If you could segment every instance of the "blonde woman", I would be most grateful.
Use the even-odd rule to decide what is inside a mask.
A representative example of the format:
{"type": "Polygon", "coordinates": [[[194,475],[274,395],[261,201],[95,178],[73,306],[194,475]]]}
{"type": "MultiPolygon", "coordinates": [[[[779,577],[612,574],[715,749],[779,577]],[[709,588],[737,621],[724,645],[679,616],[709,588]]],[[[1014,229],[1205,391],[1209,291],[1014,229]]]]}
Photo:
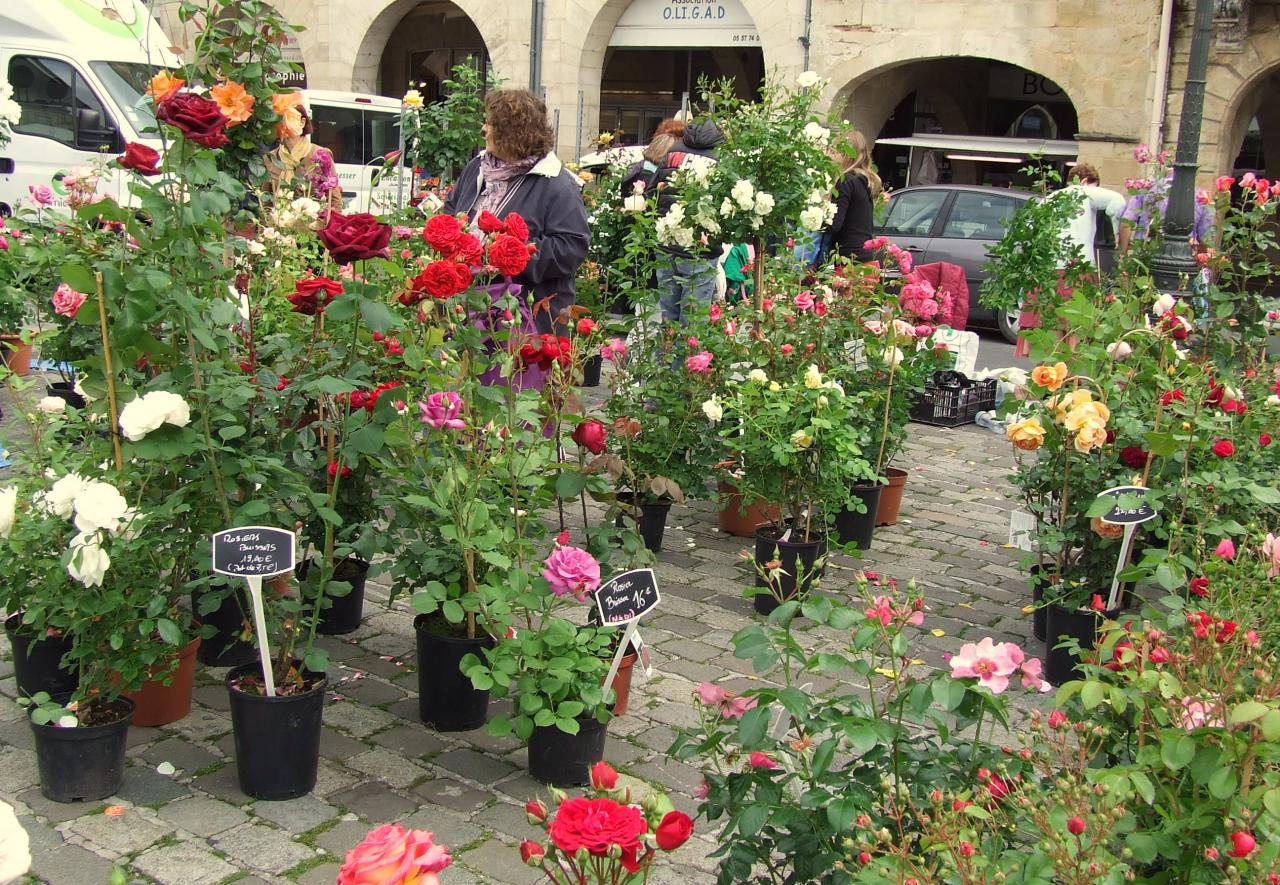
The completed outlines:
{"type": "Polygon", "coordinates": [[[874,256],[863,246],[872,236],[875,203],[883,190],[882,182],[871,165],[871,150],[864,136],[854,129],[847,140],[855,152],[854,160],[848,162],[842,155],[838,159],[847,162],[837,188],[836,213],[824,236],[824,241],[829,244],[831,253],[867,262],[874,256]]]}

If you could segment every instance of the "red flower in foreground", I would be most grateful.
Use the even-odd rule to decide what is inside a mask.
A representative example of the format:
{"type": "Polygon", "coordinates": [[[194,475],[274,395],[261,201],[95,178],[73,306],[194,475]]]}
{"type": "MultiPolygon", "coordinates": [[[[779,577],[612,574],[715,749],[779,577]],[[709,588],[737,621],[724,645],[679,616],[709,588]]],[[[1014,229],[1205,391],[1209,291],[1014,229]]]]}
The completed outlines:
{"type": "Polygon", "coordinates": [[[482,210],[477,220],[477,225],[480,230],[485,233],[492,234],[504,230],[503,222],[495,215],[487,210],[482,210]]]}
{"type": "Polygon", "coordinates": [[[423,231],[423,238],[432,248],[442,253],[450,252],[463,234],[463,228],[459,219],[451,215],[443,214],[434,216],[426,222],[423,231]]]}
{"type": "Polygon", "coordinates": [[[216,101],[188,92],[179,92],[157,104],[155,115],[158,120],[175,126],[189,141],[207,148],[220,148],[229,142],[224,130],[229,122],[216,101]]]}
{"type": "Polygon", "coordinates": [[[779,766],[768,754],[760,751],[754,751],[750,753],[749,760],[751,767],[769,770],[775,769],[779,766]]]}
{"type": "Polygon", "coordinates": [[[530,232],[527,224],[523,218],[518,214],[513,212],[508,214],[504,221],[504,226],[505,232],[519,240],[523,243],[527,243],[530,236],[530,232]]]}
{"type": "Polygon", "coordinates": [[[599,455],[605,450],[607,439],[606,429],[603,423],[595,419],[588,419],[583,421],[576,427],[571,436],[574,442],[594,455],[599,455]]]}
{"type": "Polygon", "coordinates": [[[326,277],[310,277],[297,280],[295,284],[295,292],[289,294],[285,297],[293,304],[293,311],[308,316],[313,316],[324,311],[325,307],[332,302],[337,295],[342,294],[344,290],[341,283],[326,277]]]}
{"type": "Polygon", "coordinates": [[[161,171],[158,165],[160,161],[160,153],[147,145],[132,142],[127,144],[124,154],[117,158],[117,162],[121,167],[135,171],[145,176],[159,175],[161,171]]]}
{"type": "Polygon", "coordinates": [[[611,790],[615,788],[618,780],[618,773],[613,767],[604,761],[600,761],[591,766],[589,773],[592,787],[599,790],[611,790]]]}
{"type": "Polygon", "coordinates": [[[346,265],[353,261],[379,257],[387,257],[391,233],[391,226],[381,222],[370,213],[359,213],[348,215],[331,210],[326,228],[319,231],[319,237],[337,264],[346,265]]]}
{"type": "Polygon", "coordinates": [[[655,835],[658,846],[665,851],[673,851],[685,843],[691,835],[693,830],[693,823],[687,814],[677,810],[672,810],[665,815],[655,831],[655,835]]]}
{"type": "Polygon", "coordinates": [[[502,274],[508,276],[516,276],[525,270],[529,260],[529,252],[527,246],[516,238],[508,234],[501,234],[495,238],[488,248],[488,263],[492,265],[502,274]]]}
{"type": "Polygon", "coordinates": [[[1235,446],[1231,440],[1221,439],[1215,442],[1212,447],[1213,454],[1219,457],[1229,457],[1235,454],[1235,446]]]}
{"type": "Polygon", "coordinates": [[[536,866],[541,864],[545,855],[545,848],[540,844],[530,840],[525,840],[520,846],[520,852],[522,860],[526,865],[536,866]]]}
{"type": "Polygon", "coordinates": [[[649,829],[640,809],[622,805],[610,799],[591,799],[576,797],[561,804],[549,828],[550,838],[559,850],[569,855],[575,854],[580,848],[597,857],[607,857],[611,847],[616,845],[621,851],[620,863],[629,873],[639,870],[637,855],[641,847],[640,836],[649,829]]]}
{"type": "Polygon", "coordinates": [[[585,337],[588,336],[594,332],[596,328],[596,324],[594,320],[589,317],[583,317],[578,322],[576,326],[577,335],[585,337]]]}
{"type": "Polygon", "coordinates": [[[1169,406],[1174,402],[1185,402],[1185,397],[1181,389],[1175,389],[1161,395],[1160,401],[1163,406],[1169,406]]]}
{"type": "Polygon", "coordinates": [[[419,274],[411,280],[410,286],[413,293],[418,294],[424,292],[433,298],[443,300],[465,291],[471,285],[471,272],[468,266],[452,261],[438,260],[432,262],[419,274]]]}
{"type": "Polygon", "coordinates": [[[1189,589],[1192,594],[1199,597],[1204,597],[1208,595],[1209,581],[1207,577],[1195,577],[1189,583],[1189,589]]]}
{"type": "Polygon", "coordinates": [[[1256,841],[1252,834],[1242,831],[1238,831],[1231,834],[1232,848],[1226,853],[1234,858],[1247,858],[1256,848],[1256,841]]]}

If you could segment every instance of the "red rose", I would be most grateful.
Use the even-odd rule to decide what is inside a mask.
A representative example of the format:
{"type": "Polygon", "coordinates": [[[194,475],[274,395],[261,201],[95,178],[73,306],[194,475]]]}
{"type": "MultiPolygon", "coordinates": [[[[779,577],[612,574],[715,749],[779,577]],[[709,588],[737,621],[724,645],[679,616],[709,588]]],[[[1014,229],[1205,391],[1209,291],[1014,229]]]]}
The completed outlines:
{"type": "MultiPolygon", "coordinates": [[[[594,419],[588,419],[583,421],[576,427],[571,436],[572,440],[578,445],[595,455],[599,455],[605,450],[607,438],[606,428],[602,422],[594,419]]],[[[611,785],[603,789],[612,789],[611,785]]],[[[594,767],[593,769],[593,784],[594,782],[594,767]]],[[[616,783],[616,772],[614,778],[616,783]]]]}
{"type": "Polygon", "coordinates": [[[639,808],[622,805],[610,799],[591,799],[576,797],[562,803],[549,828],[550,840],[564,853],[571,856],[581,848],[598,857],[607,857],[612,846],[621,848],[621,864],[629,873],[639,870],[637,855],[641,847],[640,837],[649,828],[639,808]]]}
{"type": "Polygon", "coordinates": [[[1209,385],[1209,390],[1204,400],[1204,404],[1215,406],[1220,405],[1225,395],[1225,388],[1217,386],[1214,380],[1210,378],[1209,385]]]}
{"type": "Polygon", "coordinates": [[[1208,596],[1209,581],[1206,577],[1195,577],[1189,583],[1189,589],[1192,594],[1202,598],[1208,596]]]}
{"type": "Polygon", "coordinates": [[[515,276],[523,272],[528,263],[529,253],[526,245],[513,236],[506,234],[501,234],[489,245],[488,256],[488,263],[492,265],[502,274],[508,276],[515,276]]]}
{"type": "Polygon", "coordinates": [[[545,848],[539,843],[529,840],[525,840],[520,846],[520,852],[522,860],[526,865],[535,866],[541,865],[545,856],[545,848]]]}
{"type": "Polygon", "coordinates": [[[310,316],[322,313],[325,307],[344,291],[341,283],[325,277],[300,278],[295,284],[295,291],[285,297],[294,305],[293,311],[310,316]]]}
{"type": "MultiPolygon", "coordinates": [[[[337,477],[339,472],[339,465],[335,462],[329,462],[327,470],[328,476],[331,478],[337,477]]],[[[350,467],[344,465],[340,469],[342,478],[346,478],[350,476],[352,472],[350,467]]]]}
{"type": "MultiPolygon", "coordinates": [[[[617,786],[618,774],[614,768],[604,761],[600,761],[591,766],[589,773],[592,787],[599,790],[612,790],[617,786]]],[[[603,449],[603,425],[601,425],[601,449],[603,449]]],[[[578,425],[580,429],[584,425],[578,425]]]]}
{"type": "Polygon", "coordinates": [[[505,232],[521,241],[523,244],[528,242],[530,234],[529,229],[524,219],[518,214],[513,212],[507,215],[504,224],[505,232]]]}
{"type": "Polygon", "coordinates": [[[1161,395],[1160,400],[1162,405],[1168,407],[1174,402],[1185,402],[1185,397],[1183,393],[1179,388],[1168,392],[1161,395]]]}
{"type": "Polygon", "coordinates": [[[1256,841],[1252,834],[1244,831],[1238,831],[1231,834],[1232,848],[1227,851],[1228,855],[1234,858],[1247,858],[1256,848],[1256,841]]]}
{"type": "Polygon", "coordinates": [[[483,244],[480,239],[472,234],[462,234],[447,253],[446,257],[468,265],[480,265],[483,254],[483,244]]]}
{"type": "Polygon", "coordinates": [[[1224,620],[1217,623],[1218,629],[1216,640],[1219,643],[1225,643],[1233,636],[1237,629],[1237,625],[1234,621],[1224,620]]]}
{"type": "Polygon", "coordinates": [[[160,153],[152,148],[140,143],[131,142],[126,145],[125,153],[117,158],[117,162],[121,167],[133,170],[145,176],[151,176],[158,175],[162,171],[157,167],[160,160],[160,153]]]}
{"type": "Polygon", "coordinates": [[[1157,646],[1150,651],[1150,659],[1152,663],[1159,664],[1168,663],[1171,659],[1171,655],[1168,649],[1162,646],[1157,646]]]}
{"type": "Polygon", "coordinates": [[[468,264],[462,263],[454,263],[454,271],[457,281],[458,291],[461,292],[465,290],[471,285],[473,277],[471,268],[468,264]]]}
{"type": "Polygon", "coordinates": [[[585,337],[590,335],[596,329],[596,323],[590,317],[584,317],[578,321],[576,328],[578,335],[585,337]]]}
{"type": "Polygon", "coordinates": [[[1272,441],[1272,437],[1264,432],[1259,435],[1258,440],[1259,445],[1264,447],[1269,445],[1272,441]]]}
{"type": "Polygon", "coordinates": [[[1123,447],[1120,453],[1120,460],[1124,465],[1134,469],[1143,469],[1146,465],[1148,457],[1147,453],[1140,447],[1123,447]]]}
{"type": "Polygon", "coordinates": [[[1212,451],[1216,456],[1225,458],[1234,455],[1235,449],[1233,442],[1225,439],[1221,439],[1216,441],[1212,447],[1212,451]]]}
{"type": "Polygon", "coordinates": [[[491,234],[504,231],[504,223],[495,215],[487,210],[482,210],[477,221],[477,226],[482,232],[491,234]]]}
{"type": "MultiPolygon", "coordinates": [[[[465,286],[459,289],[460,276],[456,270],[457,266],[453,261],[438,260],[432,262],[416,277],[411,282],[412,289],[416,292],[425,292],[437,299],[446,299],[464,290],[465,286]]],[[[467,281],[469,285],[469,271],[467,271],[467,281]]]]}
{"type": "Polygon", "coordinates": [[[655,831],[655,835],[658,846],[665,851],[672,851],[684,844],[692,834],[693,824],[688,815],[678,810],[672,810],[665,815],[655,831]]]}
{"type": "Polygon", "coordinates": [[[381,222],[374,216],[368,213],[358,213],[347,216],[332,210],[326,227],[319,232],[319,237],[335,261],[343,266],[353,261],[378,257],[387,257],[392,227],[381,222]]]}
{"type": "Polygon", "coordinates": [[[229,140],[225,134],[225,128],[230,121],[223,113],[216,101],[188,92],[180,92],[158,104],[155,115],[158,120],[175,126],[189,141],[207,148],[219,148],[227,144],[229,140]]]}
{"type": "Polygon", "coordinates": [[[434,249],[442,253],[450,251],[463,233],[462,223],[454,216],[444,214],[434,216],[426,222],[423,232],[424,240],[434,249]]]}

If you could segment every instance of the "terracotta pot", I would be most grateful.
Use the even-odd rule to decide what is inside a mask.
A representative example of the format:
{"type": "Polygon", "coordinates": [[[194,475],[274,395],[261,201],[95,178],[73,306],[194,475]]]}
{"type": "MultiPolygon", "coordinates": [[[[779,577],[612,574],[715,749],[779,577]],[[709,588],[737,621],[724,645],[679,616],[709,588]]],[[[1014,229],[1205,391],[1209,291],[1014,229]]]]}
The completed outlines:
{"type": "MultiPolygon", "coordinates": [[[[638,654],[633,650],[622,658],[612,684],[616,697],[612,712],[612,716],[621,716],[627,712],[629,704],[629,696],[634,665],[638,658],[638,654]]],[[[634,648],[629,643],[628,648],[634,648]]]]}
{"type": "Polygon", "coordinates": [[[20,335],[6,333],[0,335],[0,353],[5,360],[10,371],[22,378],[30,374],[33,345],[22,341],[20,335]]]}
{"type": "Polygon", "coordinates": [[[884,471],[889,481],[881,493],[876,513],[876,525],[880,526],[897,524],[903,496],[904,488],[908,476],[908,472],[899,468],[889,467],[884,471]]]}
{"type": "Polygon", "coordinates": [[[136,705],[133,725],[151,727],[166,725],[184,718],[191,710],[197,648],[201,641],[198,636],[176,653],[178,664],[172,672],[172,678],[168,686],[160,679],[145,682],[138,691],[125,693],[136,705]]]}
{"type": "Polygon", "coordinates": [[[780,507],[766,505],[755,499],[743,512],[743,497],[733,486],[726,483],[720,483],[717,488],[721,493],[730,495],[719,512],[719,526],[721,531],[738,537],[754,537],[755,529],[760,525],[772,522],[781,523],[782,519],[780,507]]]}

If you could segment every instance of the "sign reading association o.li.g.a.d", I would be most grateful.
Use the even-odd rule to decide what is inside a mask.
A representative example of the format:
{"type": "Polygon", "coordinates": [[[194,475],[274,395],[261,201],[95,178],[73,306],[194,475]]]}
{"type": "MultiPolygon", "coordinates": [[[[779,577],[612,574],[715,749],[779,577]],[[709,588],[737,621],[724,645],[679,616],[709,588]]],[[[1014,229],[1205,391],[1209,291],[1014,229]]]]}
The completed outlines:
{"type": "Polygon", "coordinates": [[[270,577],[291,571],[295,564],[295,534],[291,531],[277,528],[257,526],[246,526],[220,531],[212,536],[212,571],[225,575],[241,577],[270,577]]]}
{"type": "Polygon", "coordinates": [[[1148,489],[1141,486],[1120,486],[1099,493],[1098,497],[1114,498],[1114,503],[1110,510],[1100,518],[1105,523],[1120,525],[1136,525],[1150,520],[1156,517],[1157,513],[1152,503],[1147,500],[1148,489]]]}
{"type": "Polygon", "coordinates": [[[652,569],[638,569],[625,572],[602,584],[595,592],[595,598],[602,625],[615,626],[632,623],[659,605],[660,599],[656,578],[652,569]]]}

